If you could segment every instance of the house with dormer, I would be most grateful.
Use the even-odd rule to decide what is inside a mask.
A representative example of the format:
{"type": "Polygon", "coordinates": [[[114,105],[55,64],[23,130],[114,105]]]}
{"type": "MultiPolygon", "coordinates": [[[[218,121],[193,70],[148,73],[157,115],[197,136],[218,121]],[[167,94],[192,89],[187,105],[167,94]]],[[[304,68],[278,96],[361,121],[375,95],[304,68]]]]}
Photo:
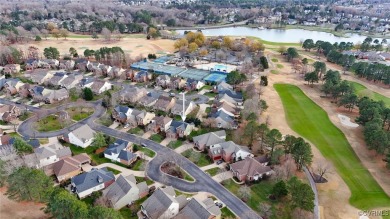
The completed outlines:
{"type": "Polygon", "coordinates": [[[166,136],[169,138],[182,138],[186,136],[190,135],[190,134],[194,128],[194,124],[190,124],[185,122],[173,120],[166,131],[166,136]]]}
{"type": "Polygon", "coordinates": [[[94,192],[102,190],[110,185],[115,182],[115,178],[114,174],[105,167],[100,169],[93,168],[90,172],[86,172],[71,178],[71,191],[75,193],[81,199],[92,194],[94,192]]]}

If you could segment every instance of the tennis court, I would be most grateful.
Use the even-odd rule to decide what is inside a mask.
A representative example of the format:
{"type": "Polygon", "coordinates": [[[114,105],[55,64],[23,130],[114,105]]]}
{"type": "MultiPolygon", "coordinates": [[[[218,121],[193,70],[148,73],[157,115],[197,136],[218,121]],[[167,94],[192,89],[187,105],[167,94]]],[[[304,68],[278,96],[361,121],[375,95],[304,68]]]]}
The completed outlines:
{"type": "Polygon", "coordinates": [[[224,81],[226,79],[226,75],[223,74],[213,73],[211,74],[210,74],[206,77],[203,79],[207,82],[218,82],[216,83],[224,81]]]}
{"type": "Polygon", "coordinates": [[[179,74],[181,77],[194,79],[195,80],[201,80],[210,74],[210,72],[208,71],[197,69],[187,69],[186,71],[182,72],[179,74]]]}
{"type": "Polygon", "coordinates": [[[153,62],[138,62],[131,65],[132,68],[141,70],[150,71],[159,74],[165,74],[171,76],[175,76],[186,70],[186,69],[173,66],[165,65],[153,62]]]}
{"type": "Polygon", "coordinates": [[[167,56],[163,56],[158,58],[152,61],[156,63],[161,63],[162,64],[170,60],[171,59],[167,56]]]}

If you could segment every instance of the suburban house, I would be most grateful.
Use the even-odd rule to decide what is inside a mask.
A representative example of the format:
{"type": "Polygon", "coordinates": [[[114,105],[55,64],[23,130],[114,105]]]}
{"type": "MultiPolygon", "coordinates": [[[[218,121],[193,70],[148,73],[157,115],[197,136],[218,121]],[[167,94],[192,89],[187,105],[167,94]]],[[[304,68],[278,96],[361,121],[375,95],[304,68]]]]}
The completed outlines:
{"type": "Polygon", "coordinates": [[[61,81],[68,77],[66,73],[64,72],[55,72],[52,77],[48,80],[47,80],[46,84],[48,85],[59,86],[61,85],[61,81]]]}
{"type": "Polygon", "coordinates": [[[148,186],[147,186],[146,182],[138,183],[138,185],[135,178],[133,174],[126,176],[120,175],[116,180],[116,181],[106,188],[103,192],[103,196],[107,201],[107,205],[117,210],[122,208],[127,205],[131,204],[135,201],[146,196],[149,192],[148,186]]]}
{"type": "MultiPolygon", "coordinates": [[[[171,110],[171,113],[174,115],[178,115],[182,116],[183,114],[183,100],[178,100],[180,101],[177,101],[171,110]]],[[[196,108],[196,104],[192,101],[185,101],[184,111],[184,115],[188,115],[190,113],[196,108]]]]}
{"type": "Polygon", "coordinates": [[[76,87],[83,78],[83,75],[79,74],[70,74],[70,75],[61,81],[60,81],[59,85],[69,90],[70,89],[76,87]]]}
{"type": "Polygon", "coordinates": [[[60,160],[53,164],[53,171],[56,177],[58,182],[61,182],[71,178],[81,173],[82,171],[82,165],[85,164],[89,164],[91,163],[91,159],[89,157],[86,153],[82,153],[77,155],[70,157],[65,158],[60,160]]]}
{"type": "Polygon", "coordinates": [[[137,155],[131,152],[131,145],[126,141],[119,139],[117,139],[114,143],[110,144],[104,152],[104,157],[112,160],[113,161],[119,162],[126,165],[129,165],[137,160],[137,155]]]}
{"type": "Polygon", "coordinates": [[[115,181],[115,177],[113,173],[105,168],[97,169],[93,168],[90,172],[86,172],[71,178],[71,190],[78,195],[79,198],[81,199],[93,193],[94,192],[99,191],[109,186],[115,181]]]}
{"type": "Polygon", "coordinates": [[[0,145],[7,145],[11,144],[11,140],[12,140],[11,136],[7,134],[3,135],[1,135],[0,138],[0,145]]]}
{"type": "Polygon", "coordinates": [[[80,70],[80,71],[85,72],[88,70],[88,66],[90,63],[90,61],[88,59],[84,58],[79,58],[75,60],[75,67],[80,70]]]}
{"type": "Polygon", "coordinates": [[[51,68],[53,69],[57,69],[57,67],[58,67],[60,63],[59,60],[55,59],[44,59],[40,61],[43,63],[43,66],[47,65],[51,68]]]}
{"type": "Polygon", "coordinates": [[[238,104],[238,105],[242,105],[243,99],[243,98],[242,94],[231,90],[223,90],[225,91],[220,91],[217,96],[216,99],[220,100],[221,99],[225,96],[225,95],[230,97],[235,100],[238,104]]]}
{"type": "Polygon", "coordinates": [[[0,120],[7,122],[11,122],[11,121],[16,119],[17,117],[21,115],[21,110],[20,108],[13,105],[9,105],[5,104],[7,105],[0,105],[0,120]]]}
{"type": "Polygon", "coordinates": [[[32,96],[30,94],[30,90],[35,86],[27,83],[22,86],[20,88],[18,92],[19,96],[25,98],[32,96]]]}
{"type": "Polygon", "coordinates": [[[165,188],[158,188],[141,206],[141,211],[144,216],[149,219],[157,219],[174,218],[179,212],[187,203],[187,200],[185,196],[181,195],[177,197],[174,188],[169,186],[165,188]]]}
{"type": "Polygon", "coordinates": [[[130,117],[128,117],[127,123],[134,127],[139,125],[144,126],[149,124],[155,116],[155,114],[153,113],[148,112],[144,110],[141,111],[136,109],[133,109],[132,114],[131,112],[130,117]]]}
{"type": "Polygon", "coordinates": [[[9,79],[5,82],[4,87],[6,90],[7,95],[9,95],[9,96],[17,94],[21,88],[21,87],[25,84],[18,79],[14,78],[11,79],[9,79]]]}
{"type": "Polygon", "coordinates": [[[219,102],[213,105],[212,113],[215,113],[222,110],[224,112],[232,117],[235,117],[239,115],[240,111],[240,109],[233,104],[228,102],[219,102]]]}
{"type": "Polygon", "coordinates": [[[52,145],[40,147],[34,149],[35,154],[39,162],[39,167],[43,167],[54,163],[60,160],[71,156],[72,155],[71,151],[69,147],[63,147],[62,145],[58,144],[52,144],[52,145]]]}
{"type": "Polygon", "coordinates": [[[75,65],[75,61],[73,60],[61,60],[59,65],[59,69],[66,70],[66,71],[70,71],[74,69],[75,65]]]}
{"type": "Polygon", "coordinates": [[[152,79],[152,75],[146,71],[141,71],[134,73],[134,76],[132,78],[132,80],[139,83],[146,82],[152,79]]]}
{"type": "Polygon", "coordinates": [[[175,104],[176,102],[176,98],[172,97],[168,97],[163,95],[160,95],[157,101],[153,106],[153,109],[158,110],[164,111],[166,112],[170,110],[175,104]]]}
{"type": "Polygon", "coordinates": [[[84,78],[80,80],[79,86],[83,88],[87,87],[91,87],[91,86],[95,80],[95,78],[93,77],[84,77],[84,78]]]}
{"type": "Polygon", "coordinates": [[[52,103],[58,102],[66,99],[69,98],[69,94],[67,90],[64,88],[62,88],[58,90],[53,90],[44,88],[40,86],[36,86],[29,90],[30,91],[30,95],[33,97],[34,101],[39,102],[44,102],[49,104],[52,103]]]}
{"type": "Polygon", "coordinates": [[[148,94],[140,99],[140,100],[137,102],[141,105],[145,107],[151,107],[157,102],[158,98],[159,97],[151,96],[150,93],[148,94]]]}
{"type": "Polygon", "coordinates": [[[187,79],[185,86],[185,90],[189,91],[198,90],[202,88],[204,85],[205,87],[205,83],[202,81],[191,79],[187,79]]]}
{"type": "Polygon", "coordinates": [[[205,150],[212,145],[220,143],[225,142],[226,136],[226,132],[223,130],[219,131],[213,132],[208,133],[193,137],[194,147],[198,149],[199,151],[203,151],[205,150]]]}
{"type": "Polygon", "coordinates": [[[3,70],[4,74],[15,74],[20,72],[21,68],[22,67],[18,64],[8,64],[6,65],[5,65],[3,70]]]}
{"type": "Polygon", "coordinates": [[[90,85],[89,89],[90,88],[93,92],[93,93],[98,94],[100,94],[108,90],[111,90],[113,86],[112,84],[106,81],[96,80],[90,85]]]}
{"type": "Polygon", "coordinates": [[[36,69],[30,73],[30,77],[33,82],[37,84],[42,84],[47,81],[53,76],[52,72],[49,71],[44,69],[36,69]]]}
{"type": "Polygon", "coordinates": [[[88,72],[89,71],[94,72],[94,73],[98,72],[101,73],[101,71],[100,66],[104,64],[100,64],[99,62],[89,62],[87,65],[88,72]]]}
{"type": "Polygon", "coordinates": [[[234,117],[233,117],[227,113],[223,110],[220,110],[211,115],[211,119],[212,117],[214,121],[214,127],[226,129],[236,129],[238,128],[238,124],[237,121],[235,121],[234,117]]]}
{"type": "Polygon", "coordinates": [[[233,90],[233,87],[229,84],[228,84],[224,81],[222,81],[222,82],[215,86],[214,85],[213,91],[217,93],[222,92],[228,90],[233,90]]]}
{"type": "Polygon", "coordinates": [[[112,113],[112,117],[116,120],[115,121],[123,123],[127,123],[128,117],[130,117],[131,113],[134,110],[126,106],[122,105],[117,105],[114,109],[112,113]]]}
{"type": "Polygon", "coordinates": [[[156,79],[156,85],[159,86],[164,87],[168,87],[171,83],[171,78],[167,75],[159,75],[156,79]]]}
{"type": "Polygon", "coordinates": [[[25,69],[26,71],[31,70],[33,70],[37,68],[41,67],[41,63],[40,60],[36,59],[27,59],[25,62],[25,69]]]}
{"type": "Polygon", "coordinates": [[[131,87],[124,89],[120,92],[119,97],[121,102],[124,102],[135,103],[145,96],[146,96],[148,92],[147,91],[145,88],[131,87]]]}
{"type": "Polygon", "coordinates": [[[253,156],[247,147],[238,145],[231,141],[227,141],[229,142],[223,142],[219,143],[209,146],[208,150],[208,154],[213,161],[224,159],[223,160],[228,163],[239,161],[244,159],[249,156],[253,156]]]}
{"type": "Polygon", "coordinates": [[[125,70],[121,68],[117,67],[113,67],[107,72],[107,76],[110,76],[108,77],[113,78],[126,79],[126,77],[125,70]]]}
{"type": "Polygon", "coordinates": [[[153,132],[157,133],[161,131],[165,131],[169,129],[170,125],[172,122],[173,121],[172,118],[168,117],[160,116],[155,116],[147,127],[148,132],[149,131],[153,131],[153,132]]]}
{"type": "Polygon", "coordinates": [[[221,211],[218,206],[216,206],[213,200],[214,199],[208,198],[202,201],[197,198],[191,198],[191,199],[186,205],[174,218],[175,219],[189,219],[187,218],[196,219],[220,219],[221,217],[221,211]]]}
{"type": "Polygon", "coordinates": [[[194,126],[195,125],[180,121],[177,121],[173,120],[166,131],[166,136],[169,138],[182,138],[189,135],[192,131],[194,128],[194,126]]]}
{"type": "Polygon", "coordinates": [[[169,85],[167,86],[171,89],[180,89],[185,88],[186,82],[186,80],[185,80],[180,77],[172,77],[169,85]]]}
{"type": "Polygon", "coordinates": [[[250,181],[255,181],[260,179],[264,177],[264,176],[268,176],[272,174],[272,169],[268,166],[265,165],[257,160],[256,158],[248,156],[245,159],[232,164],[230,164],[230,169],[235,177],[240,181],[243,182],[250,181]]]}
{"type": "Polygon", "coordinates": [[[84,125],[65,135],[64,136],[64,140],[70,143],[80,147],[85,148],[89,146],[93,141],[95,133],[86,123],[85,125],[84,125]]]}

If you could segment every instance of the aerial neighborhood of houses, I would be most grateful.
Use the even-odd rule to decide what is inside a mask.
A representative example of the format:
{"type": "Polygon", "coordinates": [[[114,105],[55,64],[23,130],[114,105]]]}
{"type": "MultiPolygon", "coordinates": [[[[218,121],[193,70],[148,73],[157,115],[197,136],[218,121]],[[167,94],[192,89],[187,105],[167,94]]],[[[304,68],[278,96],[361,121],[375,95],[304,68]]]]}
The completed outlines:
{"type": "MultiPolygon", "coordinates": [[[[236,178],[237,183],[254,182],[269,177],[272,173],[267,157],[256,157],[247,146],[239,145],[228,139],[226,129],[230,132],[240,127],[240,113],[243,108],[244,96],[225,81],[227,73],[220,63],[209,70],[187,69],[173,65],[161,64],[155,60],[146,60],[135,63],[128,70],[80,58],[72,60],[40,59],[27,59],[23,67],[17,64],[7,65],[2,68],[4,74],[0,80],[3,98],[14,101],[4,101],[0,107],[0,119],[6,124],[19,124],[33,113],[37,111],[37,120],[32,121],[34,129],[52,131],[49,127],[53,125],[71,124],[87,118],[75,119],[86,109],[97,103],[96,110],[103,104],[109,105],[106,114],[110,124],[103,125],[108,129],[114,129],[133,134],[139,138],[149,138],[183,154],[193,151],[205,158],[210,169],[220,170],[210,176],[219,181],[226,179],[217,179],[218,174],[236,178]],[[52,105],[57,108],[65,106],[65,111],[56,113],[50,120],[38,111],[40,107],[52,105]],[[88,88],[96,98],[87,104],[79,97],[85,98],[88,88]],[[159,67],[159,72],[147,69],[154,65],[159,67]],[[207,128],[202,128],[201,122],[207,123],[207,128]],[[103,103],[95,101],[103,97],[103,103]],[[110,101],[105,100],[109,95],[110,101]]],[[[81,199],[89,199],[98,193],[105,206],[118,210],[134,205],[142,200],[138,213],[139,218],[221,218],[221,208],[225,207],[221,200],[215,201],[215,197],[209,195],[192,197],[177,195],[178,191],[172,187],[153,182],[144,171],[148,161],[152,159],[155,153],[138,140],[127,140],[120,137],[112,138],[108,132],[98,130],[89,122],[83,122],[59,132],[58,136],[49,138],[48,142],[35,137],[38,131],[30,131],[30,137],[19,138],[13,134],[1,131],[1,159],[19,166],[22,159],[25,166],[41,169],[49,176],[54,176],[56,182],[81,199]],[[19,156],[13,152],[13,144],[18,144],[22,140],[33,148],[32,152],[19,156]]],[[[167,63],[172,63],[177,57],[161,57],[167,63]]]]}

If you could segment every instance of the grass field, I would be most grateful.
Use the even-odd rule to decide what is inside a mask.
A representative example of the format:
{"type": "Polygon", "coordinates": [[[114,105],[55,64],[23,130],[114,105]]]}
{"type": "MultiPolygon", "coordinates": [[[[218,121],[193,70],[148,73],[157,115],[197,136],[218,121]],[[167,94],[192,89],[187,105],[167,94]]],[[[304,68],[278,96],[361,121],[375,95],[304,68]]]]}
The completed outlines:
{"type": "Polygon", "coordinates": [[[368,89],[363,85],[359,83],[351,81],[349,81],[355,89],[358,96],[366,96],[376,101],[380,101],[381,100],[385,103],[387,107],[390,107],[390,98],[375,92],[368,89]]]}
{"type": "Polygon", "coordinates": [[[63,121],[62,123],[56,115],[50,115],[48,116],[43,118],[37,121],[34,125],[37,131],[42,132],[47,132],[59,130],[65,127],[66,125],[63,121]]]}
{"type": "Polygon", "coordinates": [[[279,71],[277,70],[271,70],[270,72],[273,74],[279,74],[279,71]]]}
{"type": "Polygon", "coordinates": [[[218,171],[221,169],[219,167],[216,167],[212,168],[208,170],[204,171],[210,174],[210,176],[214,176],[218,174],[218,171]]]}
{"type": "Polygon", "coordinates": [[[267,41],[257,37],[254,37],[248,36],[248,38],[260,40],[259,41],[266,45],[275,46],[293,46],[300,47],[300,43],[289,43],[277,42],[267,41]]]}
{"type": "Polygon", "coordinates": [[[273,58],[271,59],[273,63],[274,61],[275,63],[279,61],[277,58],[273,58]]]}
{"type": "Polygon", "coordinates": [[[288,124],[292,129],[315,145],[321,152],[324,157],[333,162],[337,171],[346,183],[351,191],[350,203],[354,206],[360,209],[370,209],[378,207],[386,207],[390,206],[390,198],[383,190],[368,171],[362,164],[357,156],[349,144],[343,133],[330,121],[326,112],[317,105],[310,99],[297,87],[293,85],[283,84],[275,84],[274,86],[282,100],[285,111],[288,124]]]}
{"type": "Polygon", "coordinates": [[[281,69],[285,67],[281,64],[277,64],[277,68],[281,69]]]}

